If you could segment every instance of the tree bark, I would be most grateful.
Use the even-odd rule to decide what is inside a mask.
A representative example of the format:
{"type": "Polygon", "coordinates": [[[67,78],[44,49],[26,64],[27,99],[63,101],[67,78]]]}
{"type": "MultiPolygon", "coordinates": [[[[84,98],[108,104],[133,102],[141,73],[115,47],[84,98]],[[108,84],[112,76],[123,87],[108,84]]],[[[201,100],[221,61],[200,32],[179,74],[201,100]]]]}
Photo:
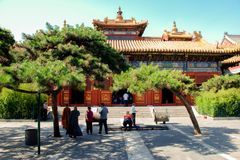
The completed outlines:
{"type": "Polygon", "coordinates": [[[187,110],[191,120],[194,127],[194,130],[195,134],[199,134],[197,135],[201,134],[201,131],[197,120],[193,112],[192,108],[190,104],[186,98],[182,93],[178,92],[174,92],[176,96],[178,96],[181,101],[185,106],[187,110]]]}
{"type": "Polygon", "coordinates": [[[58,111],[57,104],[57,94],[58,92],[53,91],[52,94],[52,107],[53,121],[54,133],[54,137],[61,137],[59,127],[58,111]]]}

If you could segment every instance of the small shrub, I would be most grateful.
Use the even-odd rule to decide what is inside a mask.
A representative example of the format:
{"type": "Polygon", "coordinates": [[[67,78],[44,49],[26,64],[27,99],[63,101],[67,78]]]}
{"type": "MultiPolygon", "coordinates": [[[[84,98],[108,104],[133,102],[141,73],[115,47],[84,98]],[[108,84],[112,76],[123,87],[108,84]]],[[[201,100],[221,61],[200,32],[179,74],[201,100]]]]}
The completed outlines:
{"type": "MultiPolygon", "coordinates": [[[[36,94],[29,94],[16,92],[5,88],[3,88],[0,94],[0,118],[9,119],[27,119],[36,118],[37,116],[37,99],[36,94]]],[[[42,106],[45,101],[46,101],[47,97],[46,95],[41,95],[40,105],[42,106]]],[[[25,86],[21,88],[29,88],[25,86]]]]}
{"type": "Polygon", "coordinates": [[[217,91],[219,92],[209,91],[205,91],[201,93],[200,94],[196,99],[196,103],[198,107],[198,111],[202,114],[208,115],[213,117],[217,117],[236,116],[240,116],[240,89],[238,88],[232,88],[230,89],[224,90],[224,89],[217,91]]]}

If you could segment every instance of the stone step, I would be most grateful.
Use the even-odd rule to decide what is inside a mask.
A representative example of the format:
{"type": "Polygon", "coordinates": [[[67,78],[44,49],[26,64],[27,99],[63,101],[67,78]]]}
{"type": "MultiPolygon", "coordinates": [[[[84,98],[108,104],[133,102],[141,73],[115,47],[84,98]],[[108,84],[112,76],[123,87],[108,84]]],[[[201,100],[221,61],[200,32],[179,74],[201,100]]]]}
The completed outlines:
{"type": "MultiPolygon", "coordinates": [[[[157,112],[167,113],[170,117],[187,117],[189,116],[187,111],[184,106],[156,106],[158,107],[154,107],[157,112]]],[[[108,107],[109,112],[108,117],[111,118],[122,118],[124,114],[128,111],[131,113],[131,107],[122,107],[124,106],[117,107],[113,106],[115,107],[108,107]]],[[[149,107],[147,106],[141,107],[137,106],[136,108],[137,112],[136,116],[139,118],[152,118],[152,115],[149,107]]],[[[85,113],[87,109],[87,107],[78,107],[78,109],[80,112],[80,119],[84,119],[85,117],[85,113]]],[[[62,115],[62,111],[64,107],[59,107],[58,109],[60,117],[62,115]]],[[[69,107],[72,109],[73,109],[73,107],[69,107]]]]}
{"type": "Polygon", "coordinates": [[[170,106],[168,107],[155,107],[155,110],[158,112],[166,113],[171,117],[187,117],[189,116],[187,111],[185,107],[183,106],[170,106]]]}

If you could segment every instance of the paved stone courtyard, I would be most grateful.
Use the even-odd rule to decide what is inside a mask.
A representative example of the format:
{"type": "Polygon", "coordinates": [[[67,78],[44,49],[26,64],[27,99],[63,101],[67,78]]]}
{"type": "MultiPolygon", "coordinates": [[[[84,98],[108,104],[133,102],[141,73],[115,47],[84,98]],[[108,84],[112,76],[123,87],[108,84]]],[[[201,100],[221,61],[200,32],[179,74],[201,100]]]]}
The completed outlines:
{"type": "MultiPolygon", "coordinates": [[[[25,129],[38,126],[36,122],[0,122],[0,159],[48,159],[52,160],[63,159],[114,159],[125,160],[129,159],[134,160],[145,159],[154,160],[152,159],[163,160],[167,159],[174,160],[220,160],[225,159],[229,160],[240,159],[240,120],[213,120],[208,118],[206,119],[200,116],[198,120],[203,133],[203,136],[194,136],[192,125],[188,117],[170,118],[170,122],[165,125],[169,127],[169,130],[151,130],[133,131],[125,132],[120,130],[114,131],[110,131],[108,135],[103,134],[98,136],[97,132],[98,128],[97,124],[94,124],[94,135],[87,135],[85,131],[85,123],[81,119],[79,122],[83,130],[84,136],[73,139],[66,136],[61,126],[60,125],[62,137],[60,138],[56,138],[52,137],[53,129],[52,122],[41,122],[41,141],[42,143],[40,156],[37,155],[37,146],[25,146],[25,129]]],[[[154,125],[152,118],[139,118],[137,121],[139,125],[154,125]]],[[[120,121],[116,118],[110,118],[108,121],[110,127],[116,126],[120,126],[120,121]]]]}

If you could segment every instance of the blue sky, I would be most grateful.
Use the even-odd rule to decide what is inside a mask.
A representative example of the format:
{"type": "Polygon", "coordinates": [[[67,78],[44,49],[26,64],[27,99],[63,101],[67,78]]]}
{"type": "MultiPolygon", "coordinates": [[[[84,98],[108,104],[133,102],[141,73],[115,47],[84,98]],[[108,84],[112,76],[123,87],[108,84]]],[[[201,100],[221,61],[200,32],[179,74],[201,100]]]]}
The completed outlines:
{"type": "Polygon", "coordinates": [[[115,18],[119,5],[122,9],[124,18],[129,18],[133,17],[139,20],[148,20],[148,26],[145,31],[144,36],[161,36],[165,29],[171,30],[173,21],[175,20],[180,31],[184,30],[191,33],[194,31],[201,31],[204,39],[211,43],[215,43],[222,40],[224,32],[227,32],[231,34],[240,34],[240,0],[0,0],[0,26],[12,30],[16,40],[21,40],[21,34],[26,33],[30,34],[39,29],[45,28],[45,23],[49,22],[52,24],[62,26],[65,18],[68,24],[72,25],[84,23],[87,26],[92,26],[92,19],[99,19],[103,21],[104,17],[115,18]]]}

